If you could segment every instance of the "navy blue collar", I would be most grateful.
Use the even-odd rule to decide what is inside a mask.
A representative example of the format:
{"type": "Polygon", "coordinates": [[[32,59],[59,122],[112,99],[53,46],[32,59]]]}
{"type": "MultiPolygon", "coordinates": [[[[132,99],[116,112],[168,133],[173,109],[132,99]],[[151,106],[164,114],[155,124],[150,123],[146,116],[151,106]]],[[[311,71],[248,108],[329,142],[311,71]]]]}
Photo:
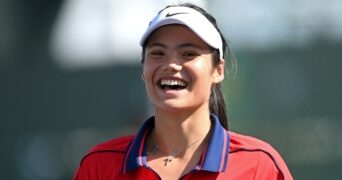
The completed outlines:
{"type": "MultiPolygon", "coordinates": [[[[216,115],[211,114],[211,119],[213,124],[212,134],[208,143],[204,151],[200,160],[194,170],[202,170],[214,172],[223,172],[225,171],[228,159],[230,139],[228,132],[222,127],[216,115]]],[[[123,174],[129,171],[143,166],[148,167],[147,162],[147,157],[145,148],[146,142],[146,138],[149,133],[154,127],[154,117],[149,117],[151,118],[147,119],[138,132],[136,136],[128,147],[128,148],[123,166],[123,174]]]]}

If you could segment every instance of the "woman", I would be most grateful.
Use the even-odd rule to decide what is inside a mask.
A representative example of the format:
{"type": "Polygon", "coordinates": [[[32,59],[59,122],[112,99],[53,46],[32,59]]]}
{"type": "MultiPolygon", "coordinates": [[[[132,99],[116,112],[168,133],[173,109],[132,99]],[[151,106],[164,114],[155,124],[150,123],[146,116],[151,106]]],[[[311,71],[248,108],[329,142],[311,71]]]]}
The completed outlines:
{"type": "Polygon", "coordinates": [[[225,61],[224,56],[229,48],[217,26],[215,19],[201,8],[191,4],[183,4],[174,6],[169,6],[160,11],[152,21],[141,39],[143,68],[142,79],[144,80],[149,98],[154,106],[154,115],[145,122],[136,135],[117,138],[96,146],[84,157],[73,179],[211,179],[293,179],[285,163],[277,152],[269,144],[254,138],[245,136],[228,131],[228,125],[226,116],[224,100],[220,88],[220,83],[224,78],[225,61]]]}

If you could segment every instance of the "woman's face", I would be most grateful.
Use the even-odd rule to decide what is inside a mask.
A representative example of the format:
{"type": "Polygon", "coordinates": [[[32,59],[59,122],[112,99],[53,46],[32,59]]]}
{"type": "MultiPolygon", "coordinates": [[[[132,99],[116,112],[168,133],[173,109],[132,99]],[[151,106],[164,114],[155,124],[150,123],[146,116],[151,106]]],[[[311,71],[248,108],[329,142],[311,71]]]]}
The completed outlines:
{"type": "Polygon", "coordinates": [[[143,76],[149,98],[155,106],[155,108],[168,111],[181,110],[193,110],[201,107],[208,108],[211,87],[213,83],[217,83],[223,80],[224,64],[223,59],[217,67],[213,67],[212,56],[212,52],[209,46],[187,27],[180,25],[167,25],[155,30],[151,35],[146,45],[145,50],[143,69],[143,76]]]}

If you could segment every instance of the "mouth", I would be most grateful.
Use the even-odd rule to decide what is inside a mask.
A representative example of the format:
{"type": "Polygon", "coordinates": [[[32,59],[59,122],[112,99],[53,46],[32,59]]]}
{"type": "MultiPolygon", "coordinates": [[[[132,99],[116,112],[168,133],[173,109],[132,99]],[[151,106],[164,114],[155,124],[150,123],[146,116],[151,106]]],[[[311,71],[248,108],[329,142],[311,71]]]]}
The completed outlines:
{"type": "Polygon", "coordinates": [[[158,83],[159,87],[164,90],[181,90],[186,88],[187,87],[187,83],[183,80],[179,79],[161,79],[158,83]]]}

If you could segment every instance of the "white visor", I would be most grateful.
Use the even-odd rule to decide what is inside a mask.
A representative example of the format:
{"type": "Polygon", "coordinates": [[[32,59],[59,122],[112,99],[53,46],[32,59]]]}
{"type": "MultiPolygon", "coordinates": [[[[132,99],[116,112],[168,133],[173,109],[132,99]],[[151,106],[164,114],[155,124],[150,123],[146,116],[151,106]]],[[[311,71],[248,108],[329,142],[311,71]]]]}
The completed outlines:
{"type": "Polygon", "coordinates": [[[153,31],[162,26],[173,24],[179,24],[184,25],[189,28],[201,38],[205,42],[210,46],[214,48],[219,50],[220,58],[223,59],[222,39],[218,31],[213,25],[206,17],[196,10],[188,7],[169,7],[160,12],[150,23],[147,29],[143,35],[140,41],[140,45],[143,46],[148,37],[150,36],[153,31]]]}

